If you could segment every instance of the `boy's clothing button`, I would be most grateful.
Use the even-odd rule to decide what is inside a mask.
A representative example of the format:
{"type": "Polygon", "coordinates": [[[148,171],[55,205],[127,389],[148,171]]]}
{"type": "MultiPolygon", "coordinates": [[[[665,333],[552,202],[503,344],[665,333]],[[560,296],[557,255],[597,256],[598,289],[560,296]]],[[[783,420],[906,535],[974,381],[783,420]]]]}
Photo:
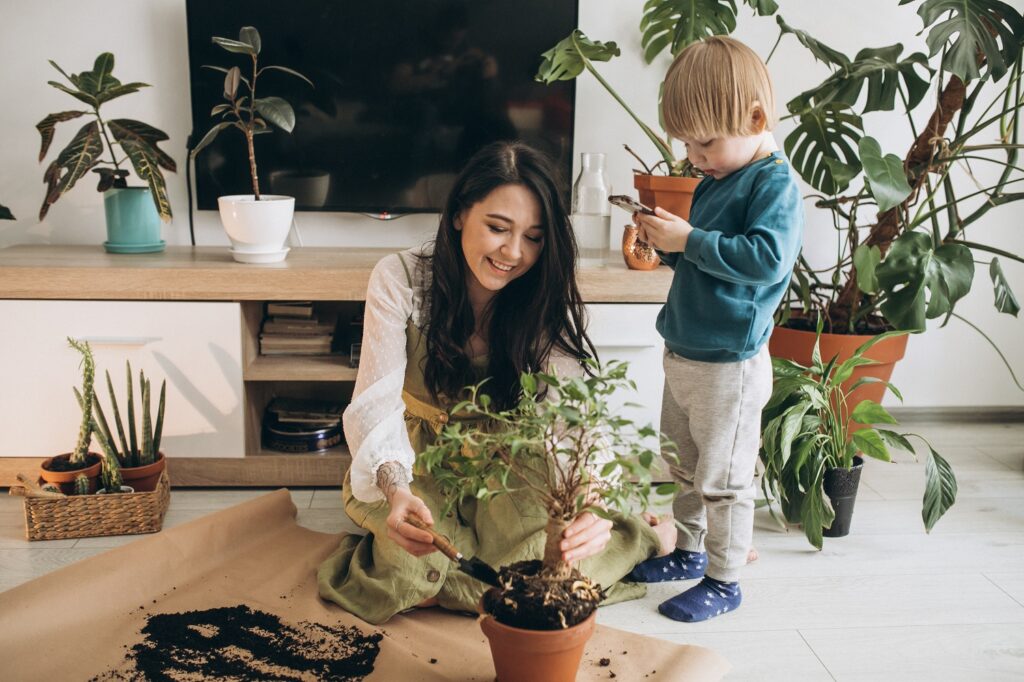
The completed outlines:
{"type": "Polygon", "coordinates": [[[427,574],[427,580],[432,583],[436,583],[440,577],[440,572],[435,569],[431,569],[427,574]]]}

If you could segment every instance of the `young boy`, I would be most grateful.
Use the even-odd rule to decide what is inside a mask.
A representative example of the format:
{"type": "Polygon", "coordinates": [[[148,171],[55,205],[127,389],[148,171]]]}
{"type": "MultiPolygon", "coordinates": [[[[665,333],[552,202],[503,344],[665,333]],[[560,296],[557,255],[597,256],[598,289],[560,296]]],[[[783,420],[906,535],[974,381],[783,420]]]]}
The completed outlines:
{"type": "Polygon", "coordinates": [[[672,619],[690,622],[705,620],[736,609],[742,600],[738,579],[751,545],[755,490],[753,482],[759,447],[761,412],[771,393],[772,371],[766,343],[773,326],[773,313],[788,285],[800,248],[803,219],[800,193],[791,170],[770,132],[776,120],[773,89],[766,66],[752,50],[730,37],[712,37],[685,48],[670,67],[664,83],[662,110],[667,132],[686,144],[689,160],[706,175],[695,191],[689,222],[658,207],[655,216],[637,215],[641,236],[661,252],[675,273],[667,301],[656,322],[665,343],[665,386],[661,428],[679,447],[679,463],[669,468],[681,491],[672,505],[676,519],[690,531],[690,538],[681,533],[674,553],[643,562],[630,575],[643,582],[703,578],[700,583],[659,605],[659,611],[672,619]]]}

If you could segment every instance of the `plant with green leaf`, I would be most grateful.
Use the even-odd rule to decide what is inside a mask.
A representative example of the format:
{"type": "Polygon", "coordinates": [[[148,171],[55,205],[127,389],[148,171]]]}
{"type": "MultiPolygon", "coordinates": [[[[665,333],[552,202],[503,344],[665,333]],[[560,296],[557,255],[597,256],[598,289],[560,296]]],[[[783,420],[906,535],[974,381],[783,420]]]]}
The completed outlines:
{"type": "Polygon", "coordinates": [[[283,66],[271,65],[260,67],[257,61],[261,50],[261,38],[256,28],[248,26],[241,28],[238,40],[213,36],[212,41],[227,51],[249,57],[251,62],[251,69],[249,77],[243,75],[239,67],[202,66],[225,74],[223,95],[226,101],[213,107],[210,115],[221,119],[206,134],[191,153],[193,157],[212,142],[223,129],[233,126],[241,131],[246,140],[253,194],[256,200],[260,200],[260,194],[254,142],[254,136],[271,132],[270,123],[290,133],[294,128],[296,118],[292,106],[281,97],[256,97],[257,79],[266,71],[280,71],[301,79],[313,87],[312,81],[297,71],[283,66]],[[243,83],[248,93],[240,95],[239,89],[243,83]]]}
{"type": "Polygon", "coordinates": [[[9,208],[3,205],[0,205],[0,220],[16,220],[9,208]]]}
{"type": "MultiPolygon", "coordinates": [[[[92,405],[79,400],[82,416],[76,445],[69,458],[69,462],[80,468],[85,467],[93,430],[93,422],[92,405]]],[[[66,337],[69,345],[81,354],[82,382],[81,394],[76,387],[72,387],[76,395],[92,395],[95,371],[95,360],[90,346],[87,341],[79,341],[70,337],[66,337]]]]}
{"type": "Polygon", "coordinates": [[[139,371],[139,382],[141,405],[138,430],[136,426],[136,415],[132,377],[130,362],[126,362],[127,410],[127,435],[119,408],[112,380],[108,370],[105,374],[117,438],[116,442],[98,396],[93,392],[92,405],[96,416],[95,425],[95,435],[106,455],[118,460],[121,467],[136,467],[149,465],[157,460],[163,427],[166,395],[166,379],[161,384],[155,423],[152,418],[151,403],[151,385],[143,371],[139,371]]]}
{"type": "Polygon", "coordinates": [[[418,462],[431,475],[447,498],[446,514],[465,497],[486,500],[496,495],[514,492],[534,496],[547,511],[546,540],[541,576],[562,580],[570,575],[571,565],[563,561],[559,543],[566,527],[585,510],[609,519],[609,508],[628,514],[634,501],[646,509],[652,490],[661,496],[675,493],[676,484],[668,483],[652,488],[651,471],[660,454],[646,445],[647,439],[658,439],[667,457],[672,458],[672,444],[650,426],[637,427],[633,421],[617,413],[607,400],[617,391],[636,388],[627,375],[627,362],[611,362],[602,367],[590,360],[591,376],[565,377],[543,373],[525,373],[521,376],[522,398],[515,407],[501,411],[493,410],[483,384],[469,388],[470,398],[454,407],[451,412],[480,417],[485,425],[468,428],[459,423],[452,423],[439,434],[437,442],[419,455],[418,462]]]}
{"type": "MultiPolygon", "coordinates": [[[[626,145],[625,149],[638,160],[647,175],[659,170],[668,176],[694,177],[697,172],[687,159],[684,150],[680,158],[674,149],[671,137],[642,121],[629,105],[601,75],[595,67],[594,62],[608,62],[622,53],[615,41],[603,42],[591,39],[577,29],[542,55],[542,61],[535,79],[546,84],[575,79],[585,71],[591,74],[636,123],[656,150],[660,160],[652,165],[646,164],[640,156],[626,145]]],[[[736,0],[646,0],[641,23],[643,56],[648,65],[667,48],[675,55],[686,46],[706,36],[729,34],[735,29],[738,10],[736,0]]],[[[744,0],[759,15],[773,14],[778,8],[774,0],[744,0]]],[[[660,115],[660,89],[658,95],[659,127],[664,128],[660,115]]]]}
{"type": "MultiPolygon", "coordinates": [[[[893,331],[877,335],[862,345],[845,361],[839,363],[836,356],[823,362],[819,347],[822,324],[819,320],[811,364],[807,367],[786,359],[773,358],[774,383],[772,395],[762,414],[762,445],[760,456],[765,468],[761,486],[770,505],[778,504],[786,522],[802,524],[805,535],[815,548],[822,549],[822,530],[831,526],[836,514],[822,488],[826,470],[853,467],[855,455],[862,454],[886,462],[891,462],[890,447],[905,450],[918,457],[908,437],[920,438],[928,448],[925,470],[926,482],[922,512],[925,528],[928,532],[955,502],[957,489],[956,478],[950,466],[923,437],[873,426],[898,423],[885,408],[872,400],[863,400],[850,410],[848,399],[852,392],[864,384],[881,380],[869,377],[858,380],[846,390],[843,385],[852,375],[855,368],[877,363],[864,355],[875,343],[906,332],[893,331]],[[851,423],[864,426],[851,429],[851,423]]],[[[896,398],[902,399],[897,387],[883,381],[896,398]]]]}
{"type": "Polygon", "coordinates": [[[44,219],[50,207],[90,171],[99,174],[98,191],[127,187],[128,168],[124,167],[127,162],[149,189],[158,213],[165,222],[171,220],[172,214],[163,170],[176,171],[175,161],[158,147],[159,142],[169,139],[165,133],[145,123],[131,119],[103,119],[100,112],[101,104],[150,86],[140,82],[122,83],[112,75],[114,55],[106,51],[97,57],[92,70],[69,75],[53,61],[49,62],[71,85],[49,80],[48,84],[89,106],[91,110],[71,110],[50,114],[36,125],[41,136],[40,163],[45,158],[55,135],[56,124],[89,115],[94,119],[83,125],[71,141],[48,166],[44,174],[47,191],[38,218],[44,219]],[[111,160],[102,160],[105,145],[111,160]],[[119,159],[115,147],[119,147],[124,156],[119,159]]]}

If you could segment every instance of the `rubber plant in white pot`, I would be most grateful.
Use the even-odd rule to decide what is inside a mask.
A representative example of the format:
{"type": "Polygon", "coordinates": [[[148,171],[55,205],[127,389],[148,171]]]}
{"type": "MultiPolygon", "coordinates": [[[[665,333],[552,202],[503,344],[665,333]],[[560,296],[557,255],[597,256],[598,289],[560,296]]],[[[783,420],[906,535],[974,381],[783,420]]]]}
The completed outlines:
{"type": "Polygon", "coordinates": [[[140,82],[122,83],[112,75],[114,55],[106,51],[97,57],[92,70],[69,75],[53,61],[49,62],[71,85],[49,80],[48,84],[90,106],[91,111],[72,110],[49,114],[36,125],[41,137],[40,162],[44,159],[54,138],[57,123],[87,116],[93,117],[47,167],[44,175],[47,191],[38,218],[43,220],[54,203],[90,171],[100,175],[97,191],[103,193],[108,238],[103,247],[111,253],[141,253],[163,251],[165,243],[160,237],[161,221],[170,222],[172,214],[162,169],[176,172],[175,161],[158,147],[158,143],[169,139],[166,133],[140,121],[129,119],[103,119],[100,113],[101,104],[149,86],[140,82]],[[141,187],[129,187],[126,182],[130,171],[124,167],[126,160],[145,184],[141,187]],[[111,160],[101,160],[105,143],[111,160]],[[118,160],[115,145],[120,147],[125,156],[118,160]]]}
{"type": "Polygon", "coordinates": [[[668,459],[674,459],[674,446],[650,426],[639,427],[615,411],[608,401],[618,391],[636,389],[627,376],[627,362],[608,362],[603,368],[589,360],[590,376],[564,377],[542,373],[524,373],[521,377],[522,397],[518,405],[501,412],[492,408],[485,384],[470,388],[470,399],[455,406],[451,413],[481,417],[482,426],[448,425],[417,460],[447,497],[446,515],[464,498],[476,498],[483,504],[496,495],[512,492],[533,498],[547,512],[543,557],[500,567],[497,586],[483,595],[481,626],[489,640],[499,680],[543,680],[558,682],[575,679],[583,648],[595,625],[597,605],[604,599],[604,589],[563,559],[559,545],[564,529],[585,510],[609,519],[612,509],[629,514],[633,501],[646,508],[651,492],[666,496],[676,491],[674,482],[652,486],[651,473],[660,453],[647,446],[652,437],[668,459]]]}
{"type": "Polygon", "coordinates": [[[258,77],[269,70],[285,72],[313,85],[309,79],[295,70],[277,65],[259,66],[258,59],[261,49],[261,38],[256,28],[248,26],[241,28],[238,40],[213,36],[213,42],[229,52],[245,55],[251,59],[251,73],[245,77],[237,65],[229,68],[203,65],[208,68],[224,73],[224,102],[213,107],[210,115],[219,119],[192,151],[193,157],[212,142],[222,130],[233,126],[241,131],[246,141],[253,194],[220,196],[217,200],[222,223],[232,245],[232,255],[236,261],[248,263],[278,262],[286,257],[288,250],[284,245],[290,229],[294,212],[295,198],[290,196],[261,194],[255,152],[255,136],[271,132],[271,124],[290,133],[294,128],[296,118],[292,106],[281,97],[256,97],[258,77]],[[243,84],[247,94],[239,93],[243,84]]]}

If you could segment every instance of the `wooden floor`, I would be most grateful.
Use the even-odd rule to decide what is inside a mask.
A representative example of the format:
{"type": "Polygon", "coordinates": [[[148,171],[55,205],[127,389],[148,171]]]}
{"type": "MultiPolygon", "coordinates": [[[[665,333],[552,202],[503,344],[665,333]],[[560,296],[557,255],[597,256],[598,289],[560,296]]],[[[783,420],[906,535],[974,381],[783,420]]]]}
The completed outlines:
{"type": "MultiPolygon", "coordinates": [[[[657,614],[656,605],[691,583],[652,585],[645,599],[601,609],[598,619],[605,624],[679,642],[697,644],[717,650],[734,664],[729,680],[1024,680],[1024,423],[948,423],[920,419],[902,424],[903,431],[923,434],[952,463],[959,480],[959,502],[928,536],[920,519],[924,469],[901,453],[898,464],[868,463],[857,500],[851,536],[827,540],[823,552],[813,552],[799,531],[782,532],[767,514],[759,511],[754,535],[761,559],[748,567],[741,581],[745,601],[737,612],[700,624],[679,624],[657,614]]],[[[0,590],[8,589],[47,572],[132,540],[128,537],[29,543],[24,540],[20,499],[0,496],[0,590]]],[[[259,490],[174,490],[165,526],[170,527],[263,493],[259,490]]],[[[334,533],[345,528],[338,490],[293,490],[302,526],[334,533]]]]}

